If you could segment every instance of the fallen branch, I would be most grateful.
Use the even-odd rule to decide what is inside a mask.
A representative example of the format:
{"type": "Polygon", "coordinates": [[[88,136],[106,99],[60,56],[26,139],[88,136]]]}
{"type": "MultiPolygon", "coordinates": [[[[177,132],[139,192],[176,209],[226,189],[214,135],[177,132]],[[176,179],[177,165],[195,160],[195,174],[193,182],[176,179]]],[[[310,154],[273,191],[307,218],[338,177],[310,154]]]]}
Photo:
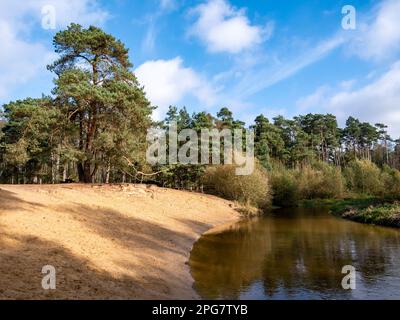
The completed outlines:
{"type": "Polygon", "coordinates": [[[143,176],[154,176],[165,172],[165,170],[161,170],[157,172],[153,173],[145,173],[137,170],[132,162],[133,161],[130,161],[127,157],[123,156],[124,159],[128,162],[129,166],[131,166],[136,173],[137,174],[139,174],[143,176]]]}

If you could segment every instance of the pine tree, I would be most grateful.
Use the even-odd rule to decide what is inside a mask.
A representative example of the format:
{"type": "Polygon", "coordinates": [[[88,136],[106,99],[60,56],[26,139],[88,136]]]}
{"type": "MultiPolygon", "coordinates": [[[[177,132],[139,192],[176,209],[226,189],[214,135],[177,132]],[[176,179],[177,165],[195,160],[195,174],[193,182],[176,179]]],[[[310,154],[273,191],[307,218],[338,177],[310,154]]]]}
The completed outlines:
{"type": "Polygon", "coordinates": [[[87,183],[92,182],[100,166],[106,166],[111,163],[118,170],[128,169],[124,157],[131,159],[133,164],[144,160],[144,141],[146,130],[151,124],[150,116],[153,108],[151,106],[131,69],[132,65],[128,56],[128,51],[122,42],[98,28],[91,26],[87,30],[76,24],[71,24],[66,30],[58,32],[53,39],[55,50],[61,57],[47,68],[57,73],[56,86],[52,92],[56,97],[56,102],[67,120],[65,130],[72,134],[68,138],[69,153],[74,155],[77,165],[79,181],[87,183]]]}

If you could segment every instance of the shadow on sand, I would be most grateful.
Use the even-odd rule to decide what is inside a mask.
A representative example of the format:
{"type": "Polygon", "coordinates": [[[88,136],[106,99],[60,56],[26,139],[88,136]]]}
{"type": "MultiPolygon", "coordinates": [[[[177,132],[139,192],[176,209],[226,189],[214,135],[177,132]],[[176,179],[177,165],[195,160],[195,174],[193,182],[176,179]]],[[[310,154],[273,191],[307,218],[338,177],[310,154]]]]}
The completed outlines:
{"type": "MultiPolygon", "coordinates": [[[[119,212],[104,208],[95,209],[75,202],[62,210],[97,235],[114,242],[132,254],[133,260],[112,261],[122,269],[139,271],[138,276],[116,275],[111,271],[104,271],[93,267],[89,260],[75,254],[59,243],[32,236],[24,236],[12,234],[5,226],[0,224],[0,299],[148,299],[193,298],[193,293],[191,289],[179,294],[173,289],[180,286],[188,287],[178,273],[162,263],[147,265],[148,259],[162,258],[172,255],[186,260],[188,252],[195,238],[186,234],[168,229],[158,224],[144,220],[126,216],[119,212]],[[57,290],[42,290],[41,283],[43,275],[41,272],[43,265],[53,265],[57,271],[57,290]]],[[[8,213],[19,209],[37,211],[43,208],[42,204],[23,201],[15,193],[0,189],[0,201],[3,211],[8,213]]],[[[178,221],[195,232],[204,231],[210,226],[189,220],[178,221]]],[[[108,258],[105,252],[104,259],[108,258]]]]}

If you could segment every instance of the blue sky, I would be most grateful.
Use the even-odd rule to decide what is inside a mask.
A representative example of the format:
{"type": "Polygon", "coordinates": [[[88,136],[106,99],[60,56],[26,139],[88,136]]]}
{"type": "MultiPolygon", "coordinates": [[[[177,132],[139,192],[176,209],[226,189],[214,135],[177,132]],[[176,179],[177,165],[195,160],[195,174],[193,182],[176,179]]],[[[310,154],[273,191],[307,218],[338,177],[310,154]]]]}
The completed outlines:
{"type": "Polygon", "coordinates": [[[278,0],[204,0],[200,1],[170,0],[110,0],[32,0],[22,1],[0,0],[0,104],[28,96],[36,97],[51,91],[53,75],[44,67],[55,58],[51,44],[53,35],[71,22],[77,22],[87,26],[93,23],[122,40],[130,50],[130,57],[135,66],[134,70],[153,104],[159,107],[154,117],[161,118],[169,105],[185,106],[191,111],[205,110],[214,113],[225,105],[233,110],[236,116],[250,124],[258,114],[262,113],[271,118],[279,114],[289,117],[310,112],[331,113],[336,114],[341,125],[350,114],[359,117],[362,121],[383,122],[391,126],[390,132],[397,138],[400,133],[400,0],[372,1],[368,0],[358,1],[311,0],[307,1],[278,0]],[[343,5],[352,5],[356,10],[356,30],[342,29],[343,5]],[[42,13],[43,7],[49,5],[54,7],[56,29],[46,29],[41,25],[46,13],[42,13]]]}

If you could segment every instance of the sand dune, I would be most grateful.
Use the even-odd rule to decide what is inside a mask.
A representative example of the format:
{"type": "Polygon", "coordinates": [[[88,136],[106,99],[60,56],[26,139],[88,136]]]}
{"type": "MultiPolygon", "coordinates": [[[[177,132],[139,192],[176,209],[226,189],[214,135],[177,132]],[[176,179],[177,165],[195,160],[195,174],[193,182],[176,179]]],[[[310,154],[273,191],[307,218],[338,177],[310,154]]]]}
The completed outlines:
{"type": "Polygon", "coordinates": [[[22,186],[0,185],[0,299],[185,299],[198,298],[192,287],[193,281],[186,263],[192,246],[200,234],[217,225],[231,222],[239,218],[229,201],[206,195],[139,185],[92,186],[88,185],[26,185],[22,186]],[[43,275],[41,271],[44,265],[53,265],[57,272],[56,290],[43,290],[41,283],[43,275]]]}

